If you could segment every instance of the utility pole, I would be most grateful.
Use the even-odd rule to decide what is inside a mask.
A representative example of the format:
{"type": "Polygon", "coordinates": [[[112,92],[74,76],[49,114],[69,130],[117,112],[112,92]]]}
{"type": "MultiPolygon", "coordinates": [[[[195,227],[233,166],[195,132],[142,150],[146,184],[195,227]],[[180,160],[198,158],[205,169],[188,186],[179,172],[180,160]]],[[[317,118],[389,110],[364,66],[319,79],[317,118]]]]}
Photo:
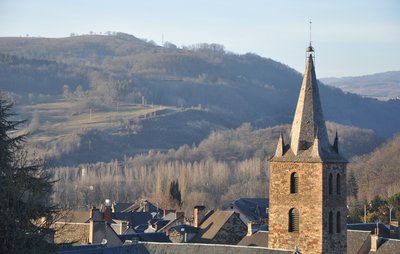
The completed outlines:
{"type": "Polygon", "coordinates": [[[364,204],[364,223],[366,223],[366,214],[367,216],[366,204],[364,204]]]}

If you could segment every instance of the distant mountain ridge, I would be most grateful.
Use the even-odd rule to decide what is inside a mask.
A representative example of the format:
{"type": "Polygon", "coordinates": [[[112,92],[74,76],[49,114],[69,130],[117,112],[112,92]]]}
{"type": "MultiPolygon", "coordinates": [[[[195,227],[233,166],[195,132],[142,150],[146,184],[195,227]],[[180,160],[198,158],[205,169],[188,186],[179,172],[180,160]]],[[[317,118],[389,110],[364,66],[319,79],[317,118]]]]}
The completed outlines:
{"type": "Polygon", "coordinates": [[[381,100],[400,99],[400,71],[391,71],[387,72],[379,73],[368,75],[351,77],[333,78],[325,78],[319,79],[326,84],[339,88],[344,91],[354,93],[363,96],[380,99],[381,100]]]}
{"type": "MultiPolygon", "coordinates": [[[[0,53],[26,59],[38,60],[38,63],[11,65],[6,61],[0,62],[0,71],[3,75],[0,80],[0,87],[22,96],[38,93],[48,94],[60,98],[66,88],[73,92],[79,85],[83,91],[78,91],[82,98],[89,100],[96,97],[99,102],[108,101],[115,106],[119,101],[138,102],[144,99],[150,104],[184,107],[199,107],[220,117],[222,122],[230,122],[228,128],[237,127],[244,122],[251,122],[253,126],[261,128],[281,124],[291,123],[302,79],[301,74],[287,66],[278,62],[252,54],[238,55],[226,52],[222,46],[217,44],[198,44],[193,46],[179,48],[168,42],[164,47],[158,46],[130,35],[119,33],[111,36],[98,35],[78,36],[58,39],[44,38],[0,38],[0,53]],[[60,71],[53,80],[45,79],[52,76],[54,66],[60,66],[69,71],[60,71]],[[51,61],[49,65],[41,66],[41,60],[51,61]],[[52,86],[39,86],[46,80],[52,86]],[[24,75],[19,74],[24,69],[24,75]]],[[[394,116],[400,115],[400,101],[384,102],[344,93],[340,90],[320,84],[320,91],[325,118],[338,123],[374,130],[381,137],[389,137],[400,131],[400,119],[394,116]]]]}

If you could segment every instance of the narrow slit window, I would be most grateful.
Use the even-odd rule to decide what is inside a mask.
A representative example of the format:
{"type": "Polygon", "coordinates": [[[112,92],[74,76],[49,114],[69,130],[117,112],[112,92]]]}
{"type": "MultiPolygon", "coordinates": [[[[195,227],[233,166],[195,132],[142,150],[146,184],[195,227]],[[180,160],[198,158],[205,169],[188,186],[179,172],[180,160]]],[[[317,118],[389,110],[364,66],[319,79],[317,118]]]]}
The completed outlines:
{"type": "Polygon", "coordinates": [[[341,178],[340,174],[337,174],[336,183],[336,194],[340,195],[341,193],[341,178]]]}
{"type": "Polygon", "coordinates": [[[298,193],[298,187],[299,181],[297,173],[295,173],[295,172],[291,174],[290,181],[290,193],[298,193]]]}
{"type": "Polygon", "coordinates": [[[289,216],[288,231],[291,232],[299,232],[299,213],[297,209],[293,208],[289,210],[289,216]]]}
{"type": "Polygon", "coordinates": [[[333,175],[331,174],[329,174],[329,180],[328,187],[330,196],[333,192],[333,185],[332,187],[333,183],[333,175]]]}

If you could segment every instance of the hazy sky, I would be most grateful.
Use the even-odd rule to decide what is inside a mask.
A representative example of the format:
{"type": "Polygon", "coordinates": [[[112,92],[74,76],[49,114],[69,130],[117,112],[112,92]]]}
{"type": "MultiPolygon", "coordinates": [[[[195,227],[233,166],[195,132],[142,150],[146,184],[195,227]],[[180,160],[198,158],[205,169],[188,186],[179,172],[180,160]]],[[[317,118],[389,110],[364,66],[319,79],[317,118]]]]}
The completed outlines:
{"type": "Polygon", "coordinates": [[[299,71],[304,72],[305,50],[309,42],[309,19],[312,19],[312,39],[316,52],[317,77],[338,76],[353,76],[400,69],[400,1],[396,0],[355,1],[347,0],[328,1],[324,0],[315,1],[297,0],[290,1],[250,0],[205,0],[201,1],[181,0],[126,0],[4,0],[0,0],[0,36],[20,36],[67,37],[70,33],[87,34],[91,31],[98,33],[109,31],[125,32],[161,44],[162,38],[179,46],[203,42],[223,44],[227,50],[237,53],[251,52],[282,62],[299,71]]]}

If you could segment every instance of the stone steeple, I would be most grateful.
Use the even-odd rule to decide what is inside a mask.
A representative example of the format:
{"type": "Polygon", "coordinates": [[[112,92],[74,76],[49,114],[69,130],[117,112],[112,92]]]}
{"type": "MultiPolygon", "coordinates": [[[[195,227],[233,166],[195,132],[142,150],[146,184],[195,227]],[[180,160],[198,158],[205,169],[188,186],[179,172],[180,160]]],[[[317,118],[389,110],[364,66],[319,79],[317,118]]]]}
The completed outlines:
{"type": "Polygon", "coordinates": [[[296,109],[291,131],[291,136],[290,147],[294,154],[297,155],[303,150],[308,150],[313,144],[318,131],[318,142],[321,150],[327,151],[331,150],[329,142],[326,128],[322,110],[317,82],[313,60],[312,47],[310,46],[307,50],[309,54],[305,72],[296,109]]]}
{"type": "Polygon", "coordinates": [[[345,162],[346,160],[339,154],[337,133],[332,147],[329,141],[327,131],[323,114],[314,64],[314,48],[310,45],[307,49],[307,62],[298,100],[290,135],[290,142],[285,143],[282,136],[280,136],[275,154],[271,160],[284,161],[318,161],[345,162]]]}
{"type": "Polygon", "coordinates": [[[332,254],[342,254],[347,253],[347,232],[346,228],[347,222],[346,217],[347,213],[346,198],[346,160],[338,154],[339,147],[337,134],[332,147],[329,141],[322,111],[314,65],[314,51],[311,45],[307,48],[307,62],[290,136],[290,142],[284,142],[282,134],[280,135],[275,155],[269,160],[270,175],[269,202],[269,223],[268,248],[292,250],[297,246],[300,253],[315,254],[327,253],[332,254]]]}

